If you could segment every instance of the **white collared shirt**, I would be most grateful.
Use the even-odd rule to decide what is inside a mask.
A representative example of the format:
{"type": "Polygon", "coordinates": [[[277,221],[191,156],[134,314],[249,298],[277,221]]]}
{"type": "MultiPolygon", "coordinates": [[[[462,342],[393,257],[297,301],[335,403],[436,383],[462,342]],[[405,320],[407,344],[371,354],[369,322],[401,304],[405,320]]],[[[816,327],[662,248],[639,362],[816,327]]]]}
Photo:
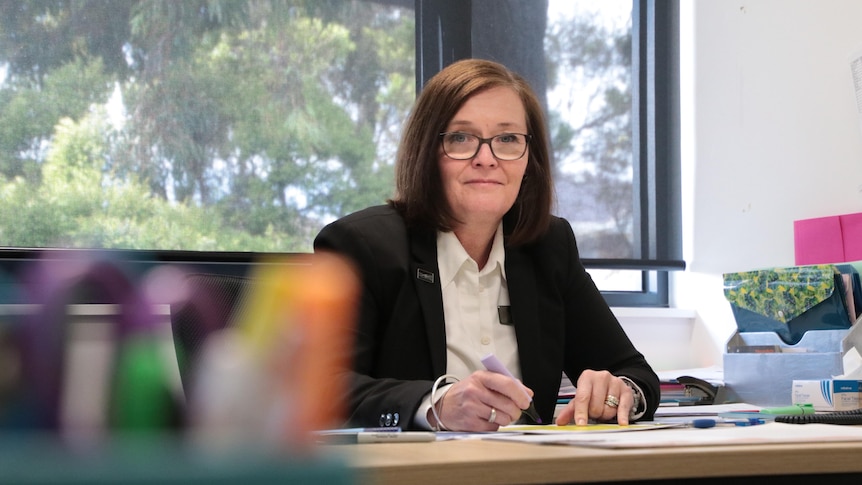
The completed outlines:
{"type": "MultiPolygon", "coordinates": [[[[480,359],[489,353],[494,353],[516,378],[521,379],[517,342],[513,325],[502,325],[496,307],[510,305],[505,270],[505,255],[502,224],[497,229],[488,261],[482,270],[478,270],[478,264],[472,259],[452,232],[438,232],[437,239],[438,265],[442,290],[447,348],[447,373],[460,379],[465,378],[473,372],[484,368],[480,359]]],[[[414,418],[419,426],[430,428],[427,418],[431,403],[430,394],[421,403],[414,418]]],[[[640,387],[629,379],[625,378],[642,403],[644,394],[640,387]]],[[[647,407],[642,406],[642,411],[633,415],[632,420],[642,417],[647,407]]],[[[447,386],[441,386],[439,396],[444,396],[447,386]]]]}
{"type": "Polygon", "coordinates": [[[509,299],[505,274],[505,255],[501,223],[496,232],[488,261],[480,271],[477,264],[467,253],[453,232],[439,232],[437,238],[438,262],[442,292],[447,346],[447,366],[446,373],[464,379],[473,372],[484,368],[480,360],[489,353],[494,353],[498,358],[516,377],[520,379],[520,370],[514,326],[501,324],[497,306],[508,305],[509,299]]]}
{"type": "MultiPolygon", "coordinates": [[[[442,291],[447,349],[447,374],[466,379],[473,371],[484,369],[480,359],[493,352],[517,379],[521,378],[519,358],[514,326],[501,324],[497,306],[509,306],[509,300],[505,272],[505,255],[502,224],[497,227],[488,262],[480,271],[477,263],[467,253],[453,232],[438,232],[437,239],[438,265],[442,291]]],[[[415,416],[416,423],[428,429],[427,413],[432,403],[428,395],[420,405],[415,416]]]]}

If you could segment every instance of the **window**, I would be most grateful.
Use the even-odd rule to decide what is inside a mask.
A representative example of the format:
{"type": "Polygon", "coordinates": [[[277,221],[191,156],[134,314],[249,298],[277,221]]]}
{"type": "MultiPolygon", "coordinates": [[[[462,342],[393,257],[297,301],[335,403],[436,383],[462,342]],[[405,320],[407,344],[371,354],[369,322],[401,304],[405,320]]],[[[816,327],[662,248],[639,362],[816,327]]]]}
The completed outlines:
{"type": "Polygon", "coordinates": [[[336,0],[318,3],[299,0],[205,0],[126,2],[106,0],[26,1],[0,3],[0,199],[0,245],[16,249],[62,247],[152,251],[159,258],[243,262],[254,252],[307,252],[318,229],[336,217],[383,201],[391,194],[392,164],[401,125],[421,84],[449,61],[471,56],[495,59],[524,74],[547,103],[553,130],[560,214],[573,223],[586,264],[613,305],[666,305],[667,269],[677,266],[679,233],[676,83],[676,1],[597,2],[489,0],[336,0]]]}
{"type": "Polygon", "coordinates": [[[558,213],[573,224],[583,261],[611,305],[667,306],[667,270],[681,268],[679,188],[678,109],[678,9],[676,1],[626,1],[548,0],[547,7],[537,8],[542,2],[475,0],[468,2],[420,2],[418,79],[427,80],[443,65],[463,57],[481,57],[500,61],[525,76],[547,104],[556,166],[558,213]]]}

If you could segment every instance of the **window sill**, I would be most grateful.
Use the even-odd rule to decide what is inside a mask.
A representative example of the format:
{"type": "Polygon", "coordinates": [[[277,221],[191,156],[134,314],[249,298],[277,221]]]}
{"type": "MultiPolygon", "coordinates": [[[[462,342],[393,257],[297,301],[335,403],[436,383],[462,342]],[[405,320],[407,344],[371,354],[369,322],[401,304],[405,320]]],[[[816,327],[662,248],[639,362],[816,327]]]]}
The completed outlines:
{"type": "Polygon", "coordinates": [[[698,361],[692,349],[696,347],[693,343],[693,338],[697,312],[692,310],[672,308],[611,307],[613,312],[636,347],[646,358],[654,370],[658,371],[696,367],[698,361]]]}

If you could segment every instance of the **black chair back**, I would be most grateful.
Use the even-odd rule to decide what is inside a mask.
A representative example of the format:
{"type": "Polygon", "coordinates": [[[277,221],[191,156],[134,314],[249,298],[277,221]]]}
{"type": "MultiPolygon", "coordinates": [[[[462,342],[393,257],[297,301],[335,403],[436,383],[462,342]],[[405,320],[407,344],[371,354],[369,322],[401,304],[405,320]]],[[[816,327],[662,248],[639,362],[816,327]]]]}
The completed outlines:
{"type": "Polygon", "coordinates": [[[240,305],[253,280],[245,277],[219,274],[198,274],[186,275],[190,296],[171,306],[171,317],[172,331],[180,375],[184,392],[188,395],[192,387],[195,367],[204,343],[213,332],[223,329],[232,323],[235,312],[239,310],[240,305]]]}

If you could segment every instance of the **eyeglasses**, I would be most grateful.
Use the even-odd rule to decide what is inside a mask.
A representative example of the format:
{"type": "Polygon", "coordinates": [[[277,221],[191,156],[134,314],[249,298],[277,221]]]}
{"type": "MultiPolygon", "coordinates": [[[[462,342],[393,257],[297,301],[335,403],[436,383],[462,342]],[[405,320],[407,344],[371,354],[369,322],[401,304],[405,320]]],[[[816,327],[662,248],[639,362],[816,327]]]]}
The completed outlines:
{"type": "Polygon", "coordinates": [[[442,139],[442,147],[445,154],[450,158],[457,160],[465,160],[475,158],[483,144],[488,144],[492,154],[496,159],[507,161],[520,159],[526,152],[531,135],[515,133],[503,133],[490,138],[482,138],[471,134],[460,132],[446,132],[438,134],[442,139]]]}

